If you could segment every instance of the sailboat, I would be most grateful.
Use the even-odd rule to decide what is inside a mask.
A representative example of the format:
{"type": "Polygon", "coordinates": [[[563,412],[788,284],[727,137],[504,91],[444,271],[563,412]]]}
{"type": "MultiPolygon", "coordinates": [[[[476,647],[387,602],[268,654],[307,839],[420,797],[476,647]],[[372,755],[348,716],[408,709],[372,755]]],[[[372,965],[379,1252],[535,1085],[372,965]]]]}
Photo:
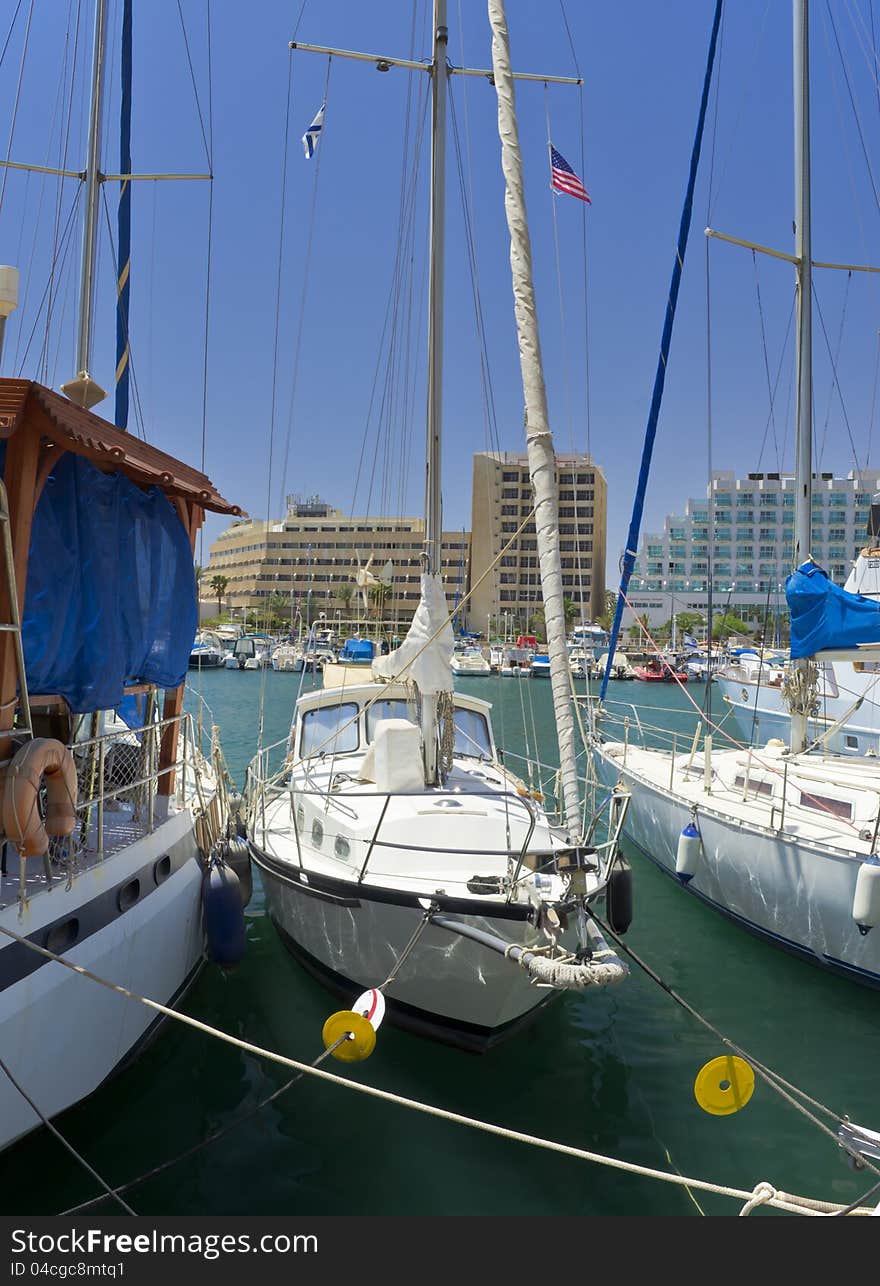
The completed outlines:
{"type": "MultiPolygon", "coordinates": [[[[203,744],[191,715],[183,710],[184,681],[199,618],[192,549],[206,510],[228,515],[239,513],[203,474],[94,414],[103,393],[91,373],[90,339],[99,187],[101,96],[106,2],[97,0],[85,204],[77,373],[61,393],[28,378],[0,378],[0,775],[0,1148],[86,1097],[136,1054],[153,1032],[152,1012],[64,965],[89,969],[111,983],[170,1006],[182,997],[205,960],[204,888],[210,855],[226,829],[228,809],[219,743],[203,744]]],[[[3,269],[4,318],[16,307],[15,272],[3,269]]]]}
{"type": "MultiPolygon", "coordinates": [[[[770,942],[861,983],[880,987],[880,982],[880,864],[880,769],[876,755],[809,754],[808,723],[817,693],[816,661],[868,659],[880,653],[880,606],[876,600],[839,589],[810,561],[812,397],[810,183],[809,39],[807,0],[794,0],[794,34],[796,238],[793,260],[797,275],[798,375],[796,467],[795,568],[785,587],[792,618],[792,665],[786,676],[789,744],[773,738],[764,746],[718,750],[708,732],[701,752],[695,741],[670,752],[599,735],[595,748],[596,772],[605,783],[626,782],[633,794],[625,825],[628,836],[691,894],[770,942]]],[[[876,561],[873,551],[867,551],[863,566],[876,561]]]]}
{"type": "MultiPolygon", "coordinates": [[[[609,898],[618,928],[628,927],[629,871],[617,849],[627,792],[612,791],[602,818],[583,820],[576,765],[558,542],[554,464],[541,373],[532,362],[525,385],[531,474],[535,488],[540,559],[565,798],[557,806],[514,775],[501,759],[493,734],[488,701],[453,689],[450,665],[455,640],[440,573],[441,510],[440,465],[442,375],[445,123],[448,67],[445,0],[434,0],[431,75],[433,99],[425,551],[420,600],[407,635],[396,650],[372,660],[370,671],[340,663],[324,670],[324,687],[298,698],[281,770],[270,772],[271,746],[250,763],[247,790],[250,852],[262,875],[270,915],[283,941],[303,966],[347,999],[353,1013],[341,1020],[347,1031],[355,1014],[374,1024],[385,1012],[396,1024],[461,1048],[481,1052],[510,1035],[564,989],[616,984],[627,971],[603,937],[589,911],[609,898]]],[[[517,206],[517,257],[525,272],[513,280],[521,352],[538,353],[504,7],[492,0],[493,62],[508,200],[517,206]]],[[[413,65],[382,57],[382,66],[413,65]]]]}

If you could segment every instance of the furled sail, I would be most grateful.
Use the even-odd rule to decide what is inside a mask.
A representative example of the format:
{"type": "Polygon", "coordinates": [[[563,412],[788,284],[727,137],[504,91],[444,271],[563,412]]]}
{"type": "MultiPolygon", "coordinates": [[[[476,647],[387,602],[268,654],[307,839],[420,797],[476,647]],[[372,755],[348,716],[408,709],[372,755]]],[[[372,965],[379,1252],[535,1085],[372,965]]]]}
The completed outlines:
{"type": "Polygon", "coordinates": [[[409,630],[401,645],[389,654],[372,661],[372,672],[375,677],[390,681],[396,679],[415,682],[423,696],[435,696],[453,689],[451,662],[454,645],[454,636],[441,576],[424,573],[421,577],[421,597],[409,630]]]}
{"type": "Polygon", "coordinates": [[[489,0],[494,82],[498,101],[498,124],[506,189],[505,206],[510,236],[510,258],[525,407],[526,435],[530,475],[535,495],[536,531],[555,720],[559,745],[565,821],[573,833],[578,831],[580,807],[564,609],[555,472],[556,463],[546,397],[531,267],[531,250],[526,211],[507,24],[503,0],[489,0]]]}

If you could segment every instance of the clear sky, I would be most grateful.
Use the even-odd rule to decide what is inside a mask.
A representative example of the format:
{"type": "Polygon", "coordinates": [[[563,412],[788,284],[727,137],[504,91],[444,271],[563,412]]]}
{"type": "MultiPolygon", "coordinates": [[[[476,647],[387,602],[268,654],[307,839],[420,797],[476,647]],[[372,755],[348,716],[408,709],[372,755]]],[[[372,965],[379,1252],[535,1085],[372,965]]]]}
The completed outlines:
{"type": "MultiPolygon", "coordinates": [[[[269,0],[247,6],[216,0],[209,13],[204,0],[182,0],[186,41],[175,0],[135,5],[133,165],[136,172],[214,172],[213,201],[207,183],[138,183],[134,192],[131,337],[138,408],[130,428],[191,463],[204,465],[220,491],[256,517],[278,516],[284,493],[319,494],[348,512],[422,512],[427,184],[424,75],[333,59],[320,157],[307,162],[299,139],[325,96],[327,58],[288,50],[289,39],[417,59],[430,53],[429,3],[269,0]],[[415,211],[404,276],[393,290],[402,195],[415,211]],[[203,420],[205,296],[210,204],[211,256],[206,415],[203,420]],[[390,298],[397,318],[392,358],[381,335],[390,298]],[[418,168],[411,161],[416,134],[424,139],[418,168]]],[[[530,72],[583,76],[583,89],[520,82],[517,95],[546,377],[557,450],[591,448],[609,483],[608,566],[612,573],[625,539],[654,374],[712,18],[710,1],[507,0],[514,67],[530,72]],[[594,204],[550,195],[546,146],[548,114],[554,144],[582,175],[594,204]]],[[[651,530],[705,488],[707,475],[706,225],[789,252],[792,248],[791,8],[787,0],[734,0],[724,22],[718,100],[713,96],[644,526],[651,530]]],[[[485,81],[452,77],[449,148],[443,483],[446,527],[470,526],[470,454],[494,446],[523,450],[522,395],[514,331],[494,90],[485,81]],[[457,165],[461,149],[497,429],[488,429],[457,165]]],[[[793,466],[791,266],[716,242],[711,247],[712,450],[714,467],[745,472],[793,466]]],[[[880,100],[873,50],[873,0],[813,1],[814,260],[879,264],[877,170],[880,100]]],[[[92,2],[77,5],[6,2],[0,15],[2,151],[14,161],[56,165],[81,168],[87,115],[82,88],[90,63],[92,2]]],[[[7,325],[2,372],[38,376],[57,386],[72,375],[79,239],[73,206],[77,185],[8,171],[1,190],[0,260],[22,269],[22,306],[7,325]],[[58,264],[48,342],[44,345],[49,265],[55,243],[58,264]]],[[[880,304],[877,277],[816,271],[816,464],[837,473],[878,460],[872,445],[880,304]]],[[[116,185],[105,185],[93,374],[109,389],[113,379],[113,261],[116,185]]],[[[450,61],[459,66],[490,66],[489,29],[484,0],[449,0],[450,61]]],[[[104,169],[117,171],[119,5],[109,0],[109,82],[104,169]]],[[[209,519],[208,539],[224,525],[209,519]]]]}

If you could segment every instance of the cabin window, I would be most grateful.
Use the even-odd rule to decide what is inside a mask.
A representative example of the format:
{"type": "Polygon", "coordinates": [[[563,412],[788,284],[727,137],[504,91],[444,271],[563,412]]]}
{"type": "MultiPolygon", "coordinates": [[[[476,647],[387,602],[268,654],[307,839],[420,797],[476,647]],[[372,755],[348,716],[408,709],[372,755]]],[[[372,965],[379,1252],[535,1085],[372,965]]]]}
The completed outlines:
{"type": "Polygon", "coordinates": [[[485,715],[473,710],[458,707],[455,711],[455,731],[454,754],[466,756],[491,757],[491,746],[488,725],[485,715]]]}
{"type": "MultiPolygon", "coordinates": [[[[748,784],[748,794],[759,796],[772,796],[773,792],[773,783],[768,781],[756,780],[750,776],[748,784]]],[[[735,779],[734,786],[738,789],[744,789],[746,782],[745,775],[738,775],[735,779]]]]}
{"type": "Polygon", "coordinates": [[[820,811],[845,820],[852,820],[852,803],[842,799],[817,795],[811,793],[801,792],[800,797],[801,806],[820,811]]]}
{"type": "Polygon", "coordinates": [[[403,719],[414,723],[407,701],[400,697],[374,701],[366,711],[367,742],[372,742],[375,738],[377,729],[380,722],[390,719],[403,719]]]}
{"type": "Polygon", "coordinates": [[[850,734],[845,734],[845,745],[847,749],[858,749],[858,740],[857,736],[850,734]]]}
{"type": "Polygon", "coordinates": [[[328,755],[353,752],[358,749],[358,703],[344,703],[337,705],[322,707],[306,712],[303,717],[300,744],[300,754],[302,758],[317,755],[328,755]]]}

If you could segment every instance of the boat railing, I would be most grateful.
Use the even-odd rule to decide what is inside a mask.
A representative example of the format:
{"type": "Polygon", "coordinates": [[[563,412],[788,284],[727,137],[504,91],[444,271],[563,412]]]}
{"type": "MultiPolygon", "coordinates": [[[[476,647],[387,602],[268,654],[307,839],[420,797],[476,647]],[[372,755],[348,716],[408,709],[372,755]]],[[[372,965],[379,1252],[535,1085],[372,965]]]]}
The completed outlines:
{"type": "Polygon", "coordinates": [[[612,699],[601,703],[595,698],[587,698],[592,726],[603,739],[622,741],[626,750],[631,744],[647,749],[679,751],[686,747],[694,754],[702,747],[707,730],[715,737],[721,736],[721,744],[736,745],[733,737],[727,737],[725,726],[732,714],[730,706],[708,727],[703,709],[659,706],[639,707],[633,703],[612,699]],[[662,718],[665,714],[674,716],[676,727],[646,719],[648,714],[662,718]]]}
{"type": "Polygon", "coordinates": [[[70,836],[51,839],[46,868],[47,875],[55,865],[72,875],[80,867],[98,861],[131,844],[133,839],[153,832],[166,817],[165,798],[172,795],[178,808],[189,805],[201,821],[218,812],[208,823],[208,845],[216,838],[223,801],[214,806],[218,785],[225,796],[225,784],[215,781],[222,760],[215,734],[208,755],[203,752],[198,724],[189,712],[176,716],[154,720],[132,728],[115,728],[75,741],[70,747],[77,773],[77,823],[70,836]],[[171,761],[160,764],[160,747],[176,739],[176,751],[171,761]],[[209,763],[213,771],[209,782],[209,763]]]}
{"type": "MultiPolygon", "coordinates": [[[[431,803],[441,809],[444,798],[460,806],[478,799],[487,799],[512,812],[516,811],[527,824],[521,845],[505,849],[486,849],[457,846],[446,849],[438,847],[436,841],[429,836],[425,844],[403,843],[397,838],[385,839],[382,834],[392,800],[400,797],[380,791],[358,790],[357,801],[382,800],[378,819],[368,839],[361,841],[367,845],[359,868],[358,883],[363,883],[378,852],[383,850],[404,851],[411,854],[470,856],[476,860],[491,857],[504,859],[509,870],[503,885],[509,899],[513,897],[517,887],[534,875],[553,870],[561,850],[551,845],[533,847],[532,842],[538,819],[537,801],[519,791],[501,791],[488,789],[431,791],[431,803]]],[[[311,797],[323,804],[327,801],[327,789],[318,787],[313,790],[298,783],[291,795],[291,817],[299,866],[303,867],[301,828],[304,821],[296,806],[311,797]]],[[[608,839],[590,845],[590,860],[596,864],[600,882],[605,883],[616,848],[618,826],[609,827],[608,839]]],[[[328,844],[323,856],[351,871],[350,851],[341,856],[336,850],[337,840],[344,840],[349,847],[352,843],[351,833],[335,834],[324,827],[321,838],[328,844]]],[[[263,850],[268,848],[269,825],[265,808],[257,806],[252,813],[250,834],[260,834],[263,850]]]]}

